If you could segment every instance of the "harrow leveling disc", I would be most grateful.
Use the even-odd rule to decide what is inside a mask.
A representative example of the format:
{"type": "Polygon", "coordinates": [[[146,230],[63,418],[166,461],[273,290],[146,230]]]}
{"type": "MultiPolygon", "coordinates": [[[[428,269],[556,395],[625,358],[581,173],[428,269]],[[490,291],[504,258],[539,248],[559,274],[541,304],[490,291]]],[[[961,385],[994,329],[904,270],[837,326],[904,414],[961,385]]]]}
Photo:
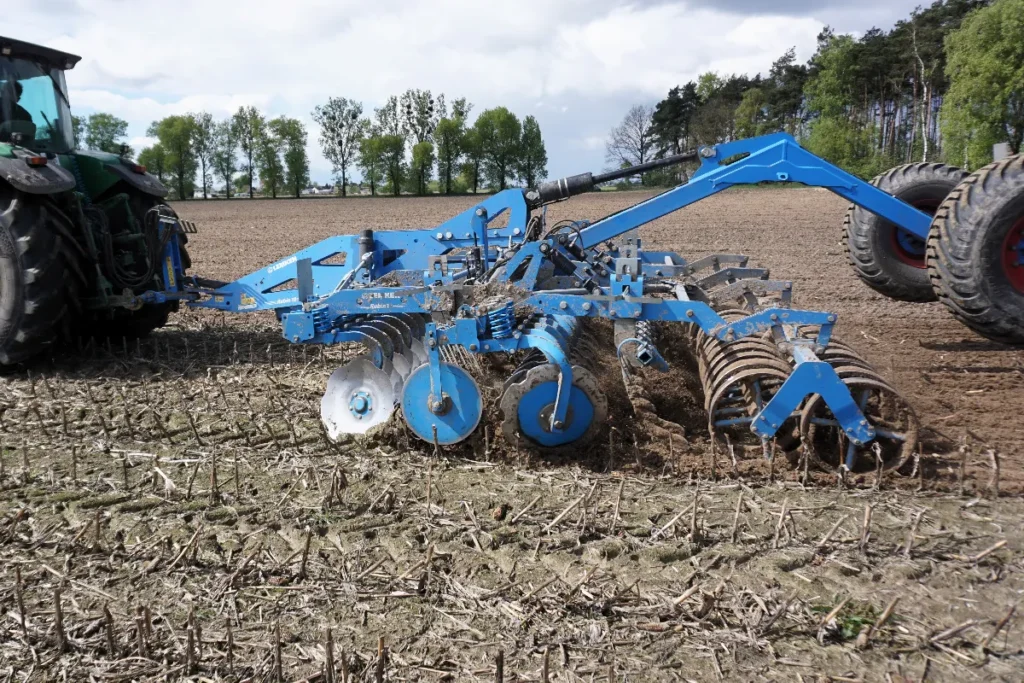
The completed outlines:
{"type": "Polygon", "coordinates": [[[394,412],[395,397],[392,381],[387,372],[375,366],[368,357],[359,357],[334,371],[328,381],[326,391],[321,401],[321,417],[329,438],[336,440],[347,434],[364,434],[373,428],[387,421],[394,412]]]}
{"type": "Polygon", "coordinates": [[[556,365],[549,363],[532,366],[520,379],[507,387],[500,404],[504,417],[502,428],[505,438],[511,443],[515,443],[520,435],[539,446],[552,448],[589,440],[597,432],[607,416],[607,401],[596,380],[588,371],[578,366],[572,366],[573,379],[566,418],[561,429],[556,431],[551,428],[551,417],[557,396],[560,372],[556,365]]]}
{"type": "Polygon", "coordinates": [[[478,385],[469,373],[455,365],[441,362],[439,371],[441,396],[432,395],[430,365],[422,365],[411,373],[406,381],[402,397],[402,413],[410,429],[421,439],[429,443],[435,442],[439,445],[450,445],[463,441],[477,428],[482,415],[482,397],[478,385]]]}

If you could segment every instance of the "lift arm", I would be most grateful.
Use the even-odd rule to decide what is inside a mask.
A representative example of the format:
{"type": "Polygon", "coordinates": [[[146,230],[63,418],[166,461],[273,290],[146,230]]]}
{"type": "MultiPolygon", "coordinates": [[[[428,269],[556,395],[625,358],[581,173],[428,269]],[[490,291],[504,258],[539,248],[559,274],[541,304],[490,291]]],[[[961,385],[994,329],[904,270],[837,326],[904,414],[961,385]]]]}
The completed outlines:
{"type": "Polygon", "coordinates": [[[803,149],[791,135],[780,133],[702,148],[698,151],[702,164],[697,174],[687,183],[593,223],[579,232],[577,244],[584,248],[590,248],[733,186],[766,182],[793,182],[815,187],[823,187],[880,216],[922,239],[926,239],[932,218],[919,210],[803,149]]]}

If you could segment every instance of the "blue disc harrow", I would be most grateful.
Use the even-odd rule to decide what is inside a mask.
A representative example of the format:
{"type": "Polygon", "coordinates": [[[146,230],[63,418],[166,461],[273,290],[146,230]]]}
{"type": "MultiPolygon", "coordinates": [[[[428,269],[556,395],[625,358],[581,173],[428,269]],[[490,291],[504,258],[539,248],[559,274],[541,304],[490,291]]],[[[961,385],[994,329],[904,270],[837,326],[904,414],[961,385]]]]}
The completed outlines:
{"type": "Polygon", "coordinates": [[[398,407],[411,432],[428,443],[447,446],[468,439],[489,409],[480,386],[479,354],[506,354],[519,365],[496,388],[504,438],[539,448],[575,448],[596,436],[608,420],[608,401],[581,352],[580,333],[594,318],[610,321],[623,374],[642,385],[646,374],[669,369],[658,337],[666,325],[685,325],[685,350],[699,370],[710,433],[767,453],[804,446],[816,461],[827,467],[861,470],[905,465],[917,440],[917,421],[911,408],[863,358],[834,338],[835,314],[792,307],[792,283],[773,279],[744,255],[718,254],[690,261],[675,253],[645,249],[636,228],[734,185],[764,182],[795,182],[827,188],[896,224],[913,236],[927,235],[929,216],[803,150],[791,136],[782,134],[729,143],[603,175],[583,174],[525,189],[511,189],[487,197],[468,210],[432,229],[379,231],[330,238],[228,284],[169,272],[176,289],[143,295],[144,302],[185,299],[191,306],[237,312],[275,310],[285,338],[296,344],[361,343],[366,353],[331,376],[321,409],[330,437],[363,434],[389,421],[398,407]],[[546,205],[594,189],[598,184],[657,167],[697,161],[701,167],[686,183],[599,220],[546,224],[546,205]]]}

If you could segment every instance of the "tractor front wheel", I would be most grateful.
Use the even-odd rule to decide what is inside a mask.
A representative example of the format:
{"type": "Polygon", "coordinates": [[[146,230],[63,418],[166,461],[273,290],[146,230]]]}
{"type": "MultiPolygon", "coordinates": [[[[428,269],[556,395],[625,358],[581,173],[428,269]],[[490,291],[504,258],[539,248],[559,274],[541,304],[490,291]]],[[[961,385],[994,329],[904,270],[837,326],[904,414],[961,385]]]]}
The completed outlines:
{"type": "Polygon", "coordinates": [[[929,275],[936,295],[960,321],[981,335],[994,341],[1014,345],[1024,345],[1024,155],[1018,155],[991,164],[970,176],[954,190],[938,210],[929,235],[927,261],[929,275]]]}
{"type": "MultiPolygon", "coordinates": [[[[843,238],[849,261],[860,278],[873,289],[892,299],[917,302],[934,300],[935,296],[926,267],[926,246],[924,240],[867,210],[855,205],[850,207],[845,220],[843,238]]],[[[969,174],[960,169],[943,164],[917,163],[895,168],[873,179],[872,185],[933,216],[948,194],[969,174]]]]}
{"type": "Polygon", "coordinates": [[[38,354],[55,340],[64,320],[66,311],[65,258],[58,233],[51,223],[57,218],[52,215],[44,199],[18,191],[0,182],[0,367],[17,364],[38,354]]]}

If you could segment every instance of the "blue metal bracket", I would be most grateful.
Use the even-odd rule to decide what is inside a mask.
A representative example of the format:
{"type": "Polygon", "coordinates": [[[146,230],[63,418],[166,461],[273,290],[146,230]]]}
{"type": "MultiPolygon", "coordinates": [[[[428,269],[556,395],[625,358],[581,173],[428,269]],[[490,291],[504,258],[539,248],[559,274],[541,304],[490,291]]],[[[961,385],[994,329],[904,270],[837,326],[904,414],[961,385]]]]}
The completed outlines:
{"type": "Polygon", "coordinates": [[[922,239],[926,239],[932,218],[906,203],[804,150],[791,135],[781,133],[742,140],[701,149],[702,165],[698,173],[686,184],[665,192],[594,223],[579,232],[579,244],[586,248],[592,247],[735,185],[768,182],[794,182],[815,187],[824,187],[860,206],[891,221],[922,239]]]}

